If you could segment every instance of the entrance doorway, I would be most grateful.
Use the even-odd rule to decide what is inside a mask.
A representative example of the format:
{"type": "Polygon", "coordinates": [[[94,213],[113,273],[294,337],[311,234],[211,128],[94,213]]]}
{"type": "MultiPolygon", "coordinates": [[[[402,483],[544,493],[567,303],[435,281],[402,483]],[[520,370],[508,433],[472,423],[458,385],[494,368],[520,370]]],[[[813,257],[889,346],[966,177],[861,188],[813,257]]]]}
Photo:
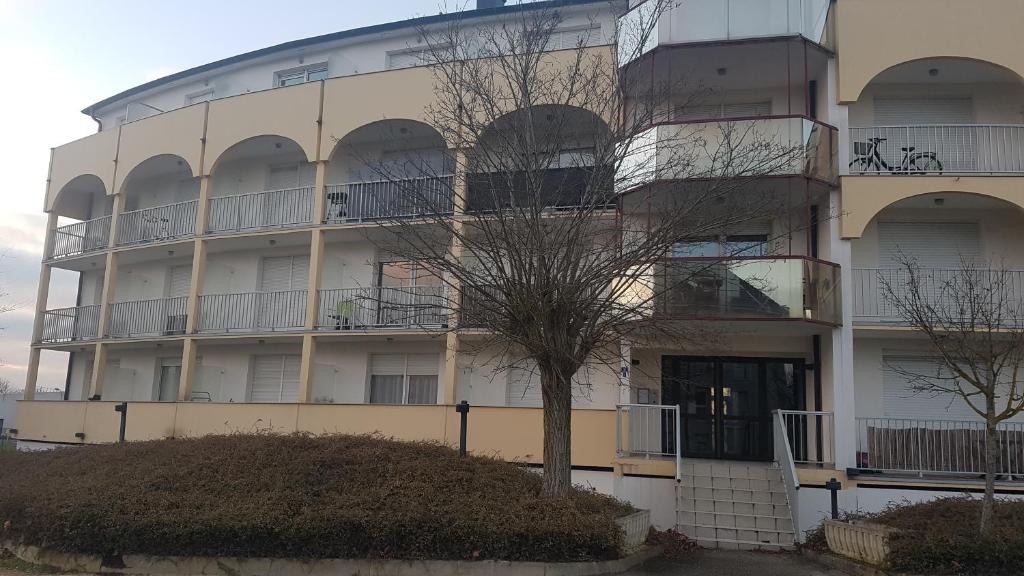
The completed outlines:
{"type": "MultiPolygon", "coordinates": [[[[772,411],[802,409],[804,405],[804,361],[798,359],[726,357],[662,356],[662,404],[680,406],[682,447],[682,455],[686,457],[740,460],[771,460],[774,454],[773,447],[772,411]]],[[[662,442],[674,452],[674,437],[665,437],[662,442]]],[[[662,426],[667,431],[671,426],[662,426]]]]}

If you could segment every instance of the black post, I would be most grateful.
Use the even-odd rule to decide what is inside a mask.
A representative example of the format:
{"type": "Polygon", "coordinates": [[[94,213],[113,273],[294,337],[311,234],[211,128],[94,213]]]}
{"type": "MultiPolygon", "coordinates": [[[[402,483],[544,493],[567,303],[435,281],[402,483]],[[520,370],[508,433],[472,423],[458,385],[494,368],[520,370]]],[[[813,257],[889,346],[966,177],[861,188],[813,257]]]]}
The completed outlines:
{"type": "Polygon", "coordinates": [[[831,517],[835,520],[839,519],[838,496],[838,492],[841,488],[842,484],[833,477],[825,484],[825,488],[830,491],[831,501],[831,517]]]}
{"type": "Polygon", "coordinates": [[[465,456],[467,452],[467,436],[468,414],[470,407],[467,401],[464,400],[455,406],[456,412],[460,414],[460,443],[459,452],[460,456],[465,456]]]}
{"type": "Polygon", "coordinates": [[[128,406],[128,402],[122,402],[114,407],[115,411],[120,413],[120,419],[119,442],[124,444],[125,440],[126,421],[128,406]]]}

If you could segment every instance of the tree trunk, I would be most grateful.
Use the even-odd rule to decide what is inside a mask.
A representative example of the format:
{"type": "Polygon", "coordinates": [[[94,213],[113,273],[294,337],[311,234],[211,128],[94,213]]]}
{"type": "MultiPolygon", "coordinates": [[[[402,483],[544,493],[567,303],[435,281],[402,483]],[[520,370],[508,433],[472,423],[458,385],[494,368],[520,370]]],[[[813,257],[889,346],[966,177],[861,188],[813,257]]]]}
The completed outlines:
{"type": "Polygon", "coordinates": [[[984,534],[990,530],[994,513],[994,493],[999,453],[997,425],[987,418],[986,427],[985,463],[986,467],[985,480],[985,489],[982,503],[979,533],[984,534]]]}
{"type": "Polygon", "coordinates": [[[571,381],[560,379],[554,371],[541,369],[541,382],[543,402],[543,476],[542,495],[546,497],[562,497],[567,496],[571,487],[571,381]]]}

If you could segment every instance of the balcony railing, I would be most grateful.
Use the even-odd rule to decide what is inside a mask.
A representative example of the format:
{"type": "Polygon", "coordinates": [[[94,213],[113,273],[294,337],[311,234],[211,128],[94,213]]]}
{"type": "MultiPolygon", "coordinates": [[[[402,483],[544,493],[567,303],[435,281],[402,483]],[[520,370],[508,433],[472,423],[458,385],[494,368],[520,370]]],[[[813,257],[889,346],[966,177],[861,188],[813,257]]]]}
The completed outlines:
{"type": "Polygon", "coordinates": [[[681,478],[682,466],[681,462],[682,454],[678,447],[682,446],[682,430],[679,406],[673,405],[623,404],[616,407],[616,431],[617,453],[618,457],[671,458],[676,462],[676,480],[681,478]]]}
{"type": "Polygon", "coordinates": [[[445,286],[421,286],[417,287],[377,287],[342,289],[324,289],[319,291],[319,317],[316,326],[322,330],[361,330],[385,328],[441,327],[447,325],[449,306],[445,286]]]}
{"type": "Polygon", "coordinates": [[[208,229],[210,233],[236,232],[301,225],[311,223],[314,192],[313,186],[269,191],[229,196],[216,197],[209,199],[209,222],[208,229]]]}
{"type": "Polygon", "coordinates": [[[294,330],[304,328],[307,293],[306,289],[286,291],[238,293],[234,294],[209,294],[199,296],[199,315],[198,329],[202,332],[252,332],[294,330]]]}
{"type": "Polygon", "coordinates": [[[777,410],[785,435],[794,464],[802,465],[828,466],[835,463],[835,434],[833,412],[788,410],[777,410]]]}
{"type": "Polygon", "coordinates": [[[803,257],[726,259],[686,258],[664,260],[659,266],[652,285],[659,291],[653,305],[653,317],[708,319],[800,319],[832,324],[841,323],[839,267],[835,264],[803,257]]]}
{"type": "Polygon", "coordinates": [[[831,183],[837,179],[836,157],[838,134],[836,128],[802,116],[767,116],[750,118],[668,122],[655,125],[632,140],[615,177],[616,190],[620,193],[661,180],[778,176],[801,176],[831,183]]]}
{"type": "Polygon", "coordinates": [[[58,343],[89,340],[97,338],[100,310],[100,305],[89,305],[67,308],[48,310],[44,312],[43,325],[40,341],[44,343],[58,343]]]}
{"type": "Polygon", "coordinates": [[[1024,174],[1024,125],[915,125],[901,126],[850,127],[850,174],[935,174],[1024,174]],[[903,148],[916,148],[905,158],[903,148]],[[878,138],[884,139],[875,146],[871,141],[878,138]]]}
{"type": "Polygon", "coordinates": [[[55,229],[53,250],[50,256],[54,258],[66,258],[108,248],[111,216],[105,216],[97,218],[59,227],[55,229]]]}
{"type": "MultiPolygon", "coordinates": [[[[982,474],[986,471],[985,458],[987,443],[984,423],[979,421],[966,421],[922,419],[873,418],[857,417],[857,468],[884,472],[926,474],[982,474]]],[[[1000,475],[1024,476],[1024,423],[1004,423],[998,426],[997,471],[1000,475]]]]}
{"type": "Polygon", "coordinates": [[[453,212],[453,176],[447,176],[427,177],[327,185],[326,190],[326,209],[325,222],[330,224],[362,222],[393,218],[413,218],[453,212]]]}
{"type": "MultiPolygon", "coordinates": [[[[904,290],[910,280],[908,271],[904,269],[858,268],[852,270],[853,298],[853,319],[855,323],[872,324],[906,324],[893,300],[887,296],[884,287],[887,283],[895,290],[904,290]]],[[[953,301],[955,293],[949,290],[950,283],[959,283],[966,271],[960,269],[923,269],[918,277],[919,287],[922,297],[946,315],[954,314],[959,308],[958,303],[953,301]]],[[[1016,320],[1015,325],[1024,323],[1024,318],[1013,318],[1013,312],[1020,309],[1019,304],[1024,297],[1024,270],[1001,270],[997,271],[977,270],[978,274],[990,273],[998,276],[1000,296],[1010,302],[1010,312],[1004,315],[1008,324],[1016,320]]]]}
{"type": "Polygon", "coordinates": [[[126,245],[165,241],[193,236],[195,232],[197,200],[191,200],[167,205],[125,212],[120,215],[117,238],[117,245],[126,245]]]}
{"type": "Polygon", "coordinates": [[[109,337],[171,336],[184,334],[187,321],[187,296],[136,301],[117,302],[110,305],[109,337]]]}

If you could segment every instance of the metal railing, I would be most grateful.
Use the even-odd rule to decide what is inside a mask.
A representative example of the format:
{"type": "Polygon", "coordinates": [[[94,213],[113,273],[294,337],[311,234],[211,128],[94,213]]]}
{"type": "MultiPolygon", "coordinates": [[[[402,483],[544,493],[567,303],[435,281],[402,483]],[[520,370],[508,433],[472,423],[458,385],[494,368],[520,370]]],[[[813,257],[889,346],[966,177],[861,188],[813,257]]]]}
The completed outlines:
{"type": "Polygon", "coordinates": [[[54,242],[50,258],[65,258],[108,248],[111,216],[104,216],[59,227],[54,230],[54,242]]]}
{"type": "MultiPolygon", "coordinates": [[[[985,458],[987,443],[984,422],[976,421],[857,417],[857,468],[888,472],[914,473],[919,475],[932,474],[983,474],[986,469],[985,458]]],[[[998,426],[998,455],[997,470],[1000,475],[1024,476],[1024,423],[1004,423],[998,426]]]]}
{"type": "Polygon", "coordinates": [[[779,466],[785,487],[790,510],[794,533],[799,536],[801,532],[799,522],[799,502],[798,491],[800,487],[799,477],[796,470],[796,462],[788,433],[786,418],[781,410],[775,410],[772,415],[773,425],[773,440],[774,460],[779,466]]]}
{"type": "Polygon", "coordinates": [[[292,226],[311,223],[314,192],[314,187],[300,187],[296,188],[266,191],[229,196],[216,197],[209,199],[209,219],[208,232],[213,233],[233,232],[292,226]]]}
{"type": "Polygon", "coordinates": [[[110,316],[108,332],[110,337],[169,336],[184,334],[187,320],[187,296],[134,301],[117,302],[110,305],[110,316]]]}
{"type": "Polygon", "coordinates": [[[681,480],[682,470],[682,450],[681,425],[679,405],[631,404],[621,404],[616,406],[616,449],[619,457],[657,457],[674,458],[676,466],[676,481],[681,480]]]}
{"type": "MultiPolygon", "coordinates": [[[[910,279],[908,270],[897,268],[854,268],[852,272],[853,296],[853,320],[859,323],[901,324],[906,322],[891,298],[887,297],[883,286],[887,284],[897,290],[907,286],[910,279]]],[[[997,288],[1009,302],[1018,302],[1024,298],[1024,270],[968,270],[951,268],[947,269],[922,269],[918,279],[919,292],[927,301],[947,313],[954,313],[960,305],[952,300],[956,292],[950,290],[950,283],[963,283],[964,274],[991,274],[994,281],[998,282],[997,288]]],[[[1011,304],[1006,316],[1009,320],[1020,307],[1011,304]]],[[[1017,323],[1024,322],[1024,318],[1018,318],[1017,323]]]]}
{"type": "Polygon", "coordinates": [[[43,324],[40,342],[47,343],[55,343],[88,340],[97,338],[98,332],[100,309],[99,305],[82,306],[49,310],[44,312],[43,324]]]}
{"type": "Polygon", "coordinates": [[[317,327],[323,330],[337,330],[426,327],[442,327],[448,325],[449,307],[446,288],[442,286],[419,286],[415,287],[374,287],[343,289],[320,289],[319,294],[319,311],[317,327]]]}
{"type": "Polygon", "coordinates": [[[192,200],[167,205],[125,212],[120,215],[117,237],[117,245],[127,245],[162,241],[193,236],[195,232],[197,200],[192,200]]]}
{"type": "Polygon", "coordinates": [[[307,290],[292,290],[290,291],[256,292],[229,294],[209,294],[199,296],[199,307],[198,330],[202,332],[271,331],[300,329],[304,327],[307,296],[307,290]]]}
{"type": "Polygon", "coordinates": [[[835,443],[835,434],[833,412],[815,411],[777,410],[782,418],[787,441],[795,464],[806,465],[831,466],[835,463],[834,447],[835,443]]]}
{"type": "Polygon", "coordinates": [[[1024,174],[1024,125],[933,125],[854,127],[849,128],[851,145],[849,162],[851,174],[888,174],[893,173],[940,174],[1024,174]],[[904,152],[900,148],[914,147],[911,157],[916,154],[933,154],[938,163],[926,169],[923,162],[918,161],[911,170],[904,170],[903,163],[904,152]],[[878,144],[878,154],[892,170],[881,168],[873,163],[857,163],[857,159],[867,154],[870,138],[883,138],[887,140],[878,144]]]}
{"type": "Polygon", "coordinates": [[[341,223],[392,218],[412,218],[430,215],[451,213],[454,209],[453,194],[453,175],[440,176],[326,185],[326,223],[341,223]]]}

